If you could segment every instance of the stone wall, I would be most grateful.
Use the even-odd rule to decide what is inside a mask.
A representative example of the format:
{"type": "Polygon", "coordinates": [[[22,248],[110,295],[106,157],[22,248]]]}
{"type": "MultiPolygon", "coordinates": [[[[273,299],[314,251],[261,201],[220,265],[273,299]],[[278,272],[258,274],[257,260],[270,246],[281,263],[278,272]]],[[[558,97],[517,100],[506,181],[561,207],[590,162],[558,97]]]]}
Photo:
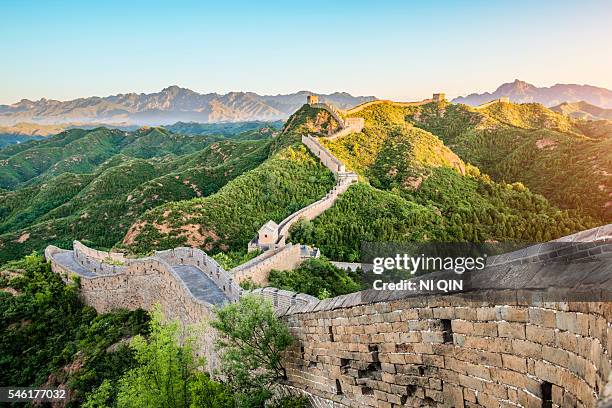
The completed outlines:
{"type": "MultiPolygon", "coordinates": [[[[612,347],[612,225],[581,232],[550,243],[541,244],[489,259],[486,269],[471,276],[470,280],[480,290],[468,289],[463,293],[438,294],[369,290],[320,301],[311,296],[270,288],[250,292],[271,301],[278,315],[287,322],[296,341],[283,357],[289,381],[281,387],[291,393],[308,395],[315,407],[379,407],[388,408],[405,406],[478,407],[606,407],[612,396],[610,351],[612,347]]],[[[211,274],[217,284],[236,285],[233,281],[214,276],[221,267],[197,249],[179,248],[141,259],[125,259],[120,273],[81,278],[81,293],[86,302],[102,312],[117,308],[143,308],[148,310],[160,303],[165,314],[186,324],[203,323],[211,318],[211,306],[195,299],[173,269],[174,264],[194,265],[211,274]]],[[[198,353],[207,357],[211,370],[218,364],[213,345],[214,331],[210,328],[199,336],[198,353]]],[[[51,246],[45,252],[55,271],[67,279],[75,273],[52,261],[59,254],[70,252],[51,246]]],[[[275,254],[282,260],[283,251],[294,251],[293,259],[299,257],[299,246],[290,244],[275,254]]],[[[107,257],[77,245],[79,254],[107,257]]],[[[245,269],[252,271],[264,265],[254,259],[245,269]]],[[[430,277],[457,277],[453,272],[438,272],[430,277]]],[[[291,269],[288,265],[277,269],[291,269]]]]}
{"type": "Polygon", "coordinates": [[[240,296],[242,290],[238,283],[240,281],[234,278],[231,273],[226,272],[223,268],[217,261],[210,257],[204,252],[198,248],[193,248],[181,247],[168,250],[155,252],[155,257],[165,261],[172,265],[190,265],[195,266],[202,270],[224,293],[231,301],[236,301],[240,296]]]}
{"type": "Polygon", "coordinates": [[[347,118],[345,121],[345,127],[331,135],[327,136],[326,139],[334,140],[342,137],[352,133],[357,133],[362,131],[364,126],[365,126],[365,122],[364,118],[347,118]]]}
{"type": "Polygon", "coordinates": [[[248,293],[259,296],[269,301],[274,307],[278,315],[281,314],[292,306],[306,307],[318,304],[319,300],[312,296],[305,294],[300,294],[295,292],[268,287],[266,288],[256,289],[248,293]]]}
{"type": "Polygon", "coordinates": [[[73,244],[75,260],[87,269],[98,275],[110,275],[119,273],[125,270],[125,259],[122,253],[105,252],[89,248],[77,241],[74,241],[73,244]]]}
{"type": "Polygon", "coordinates": [[[307,135],[308,136],[302,136],[302,142],[323,164],[335,174],[347,172],[346,171],[344,164],[332,154],[329,150],[319,143],[317,139],[311,136],[307,135]]]}
{"type": "Polygon", "coordinates": [[[73,241],[73,248],[75,252],[89,258],[95,259],[100,261],[105,260],[110,260],[121,263],[125,262],[125,258],[123,253],[111,252],[100,251],[86,246],[78,241],[73,241]]]}
{"type": "Polygon", "coordinates": [[[250,280],[259,285],[267,285],[269,272],[274,269],[279,270],[288,270],[295,269],[302,261],[300,250],[300,245],[296,245],[288,244],[273,250],[267,251],[255,258],[231,270],[231,272],[236,282],[241,282],[246,280],[250,280]]]}
{"type": "MultiPolygon", "coordinates": [[[[53,271],[59,274],[67,281],[73,277],[80,276],[80,294],[84,303],[96,309],[100,314],[119,308],[133,310],[140,308],[151,311],[155,305],[159,304],[165,317],[178,320],[186,325],[204,325],[212,318],[212,309],[210,305],[193,297],[181,279],[173,272],[170,264],[159,258],[152,257],[132,260],[118,273],[113,275],[86,277],[77,275],[74,271],[68,270],[60,264],[53,261],[53,255],[62,252],[70,252],[51,246],[45,250],[46,257],[51,260],[53,271]]],[[[208,369],[213,371],[218,365],[218,360],[213,345],[215,334],[212,328],[208,328],[198,335],[197,354],[206,358],[208,369]]]]}
{"type": "Polygon", "coordinates": [[[311,220],[315,218],[331,207],[339,196],[341,194],[345,192],[350,186],[352,184],[357,181],[357,176],[352,173],[345,173],[337,176],[337,183],[335,187],[327,193],[325,197],[297,211],[289,216],[279,224],[278,237],[279,235],[279,245],[284,245],[288,236],[289,230],[291,226],[301,219],[311,220]]]}
{"type": "MultiPolygon", "coordinates": [[[[489,259],[486,270],[470,275],[471,287],[460,293],[440,294],[370,290],[279,310],[297,340],[286,356],[290,387],[312,396],[318,406],[341,407],[375,407],[426,406],[458,407],[586,407],[605,406],[607,400],[612,401],[611,367],[612,331],[612,224],[489,259]]],[[[447,278],[458,277],[452,272],[439,272],[429,277],[447,278]]]]}
{"type": "Polygon", "coordinates": [[[285,317],[296,340],[286,359],[290,384],[316,397],[333,403],[335,407],[384,407],[417,406],[471,407],[554,407],[594,407],[610,373],[609,349],[612,344],[612,330],[609,325],[612,312],[611,304],[547,302],[539,304],[537,294],[517,296],[517,292],[505,292],[474,299],[464,295],[423,297],[337,308],[320,306],[311,312],[289,314],[285,317]]]}
{"type": "Polygon", "coordinates": [[[341,113],[336,107],[331,104],[327,103],[315,103],[310,105],[313,107],[326,110],[337,122],[340,128],[344,128],[346,125],[344,118],[343,118],[341,113]]]}

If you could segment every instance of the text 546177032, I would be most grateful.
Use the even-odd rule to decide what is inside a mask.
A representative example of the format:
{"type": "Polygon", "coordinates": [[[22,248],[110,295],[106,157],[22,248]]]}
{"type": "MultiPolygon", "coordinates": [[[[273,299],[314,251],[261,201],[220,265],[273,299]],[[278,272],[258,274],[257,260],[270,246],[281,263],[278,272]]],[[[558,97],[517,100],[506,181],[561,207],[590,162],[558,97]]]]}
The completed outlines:
{"type": "Polygon", "coordinates": [[[21,387],[0,387],[0,402],[32,402],[36,401],[41,402],[46,402],[67,399],[66,390],[57,388],[43,388],[21,387]]]}

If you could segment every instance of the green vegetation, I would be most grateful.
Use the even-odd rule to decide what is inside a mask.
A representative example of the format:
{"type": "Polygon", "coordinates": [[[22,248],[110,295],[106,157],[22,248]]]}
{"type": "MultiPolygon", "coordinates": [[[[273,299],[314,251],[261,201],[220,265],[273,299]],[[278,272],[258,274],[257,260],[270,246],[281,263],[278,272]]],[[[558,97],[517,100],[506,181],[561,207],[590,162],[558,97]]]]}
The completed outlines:
{"type": "Polygon", "coordinates": [[[542,195],[561,208],[578,210],[582,214],[594,217],[602,223],[612,222],[612,208],[608,205],[612,191],[610,176],[612,165],[612,143],[610,123],[606,121],[588,122],[576,121],[537,104],[524,104],[496,103],[484,109],[474,109],[463,105],[433,104],[426,105],[413,112],[406,114],[406,119],[413,124],[438,136],[464,160],[476,165],[498,182],[522,182],[531,190],[542,195]]]}
{"type": "MultiPolygon", "coordinates": [[[[123,374],[119,379],[114,382],[108,381],[89,396],[84,407],[111,407],[115,406],[123,408],[136,407],[189,407],[191,398],[190,391],[199,390],[206,384],[205,379],[198,379],[204,374],[199,374],[196,369],[202,362],[194,360],[192,344],[194,340],[192,335],[181,335],[179,323],[175,321],[164,323],[162,312],[158,309],[152,313],[152,317],[150,334],[145,338],[141,336],[136,336],[130,340],[130,348],[134,354],[136,366],[123,374]]],[[[219,390],[219,394],[223,395],[223,390],[219,390]]]]}
{"type": "MultiPolygon", "coordinates": [[[[175,321],[166,322],[159,309],[153,310],[151,322],[148,313],[141,310],[131,311],[120,310],[98,315],[93,309],[82,304],[78,296],[78,280],[66,285],[41,256],[33,254],[9,263],[0,268],[0,383],[27,386],[68,387],[68,407],[83,406],[89,408],[135,407],[220,408],[246,407],[261,408],[271,395],[271,384],[279,376],[284,376],[279,354],[292,342],[287,327],[275,317],[272,307],[258,298],[246,298],[219,311],[214,326],[225,335],[219,344],[224,356],[224,370],[232,370],[232,382],[222,383],[201,371],[204,361],[193,356],[194,338],[199,333],[191,328],[185,328],[175,321]]],[[[301,398],[285,398],[269,406],[303,408],[309,405],[301,398]]]]}
{"type": "Polygon", "coordinates": [[[227,138],[245,140],[256,140],[270,137],[277,131],[281,129],[283,125],[282,121],[267,122],[261,121],[248,121],[246,122],[201,123],[193,122],[178,122],[172,125],[164,126],[164,128],[172,132],[180,134],[201,136],[205,135],[214,136],[222,136],[227,138]]]}
{"type": "MultiPolygon", "coordinates": [[[[458,109],[455,105],[431,104],[420,107],[405,107],[389,104],[377,104],[358,112],[367,121],[363,132],[349,135],[334,141],[323,140],[328,148],[369,183],[353,186],[337,200],[333,207],[311,222],[296,224],[290,233],[292,241],[317,245],[324,254],[332,259],[355,261],[360,258],[360,244],[365,241],[429,241],[452,242],[461,241],[478,242],[491,241],[536,242],[552,239],[598,225],[595,220],[575,210],[563,211],[553,206],[543,197],[532,193],[520,183],[512,184],[496,183],[473,166],[465,163],[435,136],[406,122],[406,118],[418,118],[423,121],[427,112],[447,108],[444,116],[457,116],[453,129],[459,133],[477,122],[477,114],[469,110],[453,112],[458,109]]],[[[551,123],[549,116],[543,114],[529,122],[534,126],[546,124],[552,127],[561,128],[570,123],[565,117],[558,118],[560,123],[551,123]]]]}
{"type": "Polygon", "coordinates": [[[162,128],[143,128],[133,132],[127,132],[115,129],[97,128],[92,130],[72,129],[42,140],[25,144],[16,145],[0,150],[0,159],[7,160],[3,164],[3,171],[0,175],[0,187],[11,189],[20,186],[42,181],[67,172],[78,174],[91,173],[100,165],[114,156],[121,155],[125,158],[143,158],[162,157],[168,155],[183,155],[199,151],[220,139],[210,136],[189,136],[174,134],[162,128]]]}
{"type": "Polygon", "coordinates": [[[50,386],[67,385],[71,390],[71,406],[77,406],[85,395],[100,385],[104,379],[113,380],[136,363],[133,354],[122,341],[134,335],[147,333],[148,327],[148,315],[141,310],[131,312],[121,311],[100,315],[79,301],[76,283],[65,285],[40,255],[32,254],[21,260],[5,264],[0,272],[0,383],[24,386],[50,386]]]}
{"type": "Polygon", "coordinates": [[[273,306],[268,302],[253,296],[244,296],[239,302],[228,305],[217,311],[217,318],[210,324],[221,334],[217,344],[221,353],[222,371],[234,391],[240,407],[261,407],[272,395],[272,388],[277,381],[286,379],[286,372],[281,362],[281,354],[293,342],[287,326],[275,317],[273,306]]]}
{"type": "MultiPolygon", "coordinates": [[[[146,210],[167,202],[209,195],[214,193],[231,179],[257,166],[268,157],[269,145],[262,141],[248,141],[242,142],[222,141],[210,144],[196,152],[179,156],[169,155],[159,158],[144,159],[117,154],[98,165],[93,173],[81,174],[66,172],[37,181],[13,191],[0,192],[0,243],[3,247],[0,261],[15,259],[34,250],[42,250],[48,243],[68,248],[74,239],[82,240],[88,244],[103,248],[111,247],[123,238],[129,227],[146,210]]],[[[130,147],[126,147],[124,151],[136,152],[136,141],[130,147]]],[[[141,151],[142,156],[150,156],[150,152],[141,151]]],[[[82,138],[86,138],[89,133],[83,133],[82,138]]],[[[179,145],[181,141],[177,140],[172,143],[179,145]]]]}
{"type": "Polygon", "coordinates": [[[191,243],[199,246],[209,252],[215,253],[221,251],[242,251],[260,228],[269,219],[279,222],[293,212],[319,199],[334,185],[333,176],[319,162],[307,153],[305,146],[283,148],[256,168],[243,174],[230,182],[215,194],[208,197],[169,203],[150,210],[136,222],[126,239],[127,249],[137,253],[145,253],[151,249],[170,248],[191,243]]]}
{"type": "Polygon", "coordinates": [[[331,264],[326,258],[313,258],[305,261],[296,269],[289,271],[282,271],[272,270],[268,278],[270,286],[281,289],[290,290],[299,293],[303,293],[315,296],[321,299],[337,296],[354,292],[361,290],[361,286],[359,282],[359,277],[357,273],[340,269],[331,264]]]}
{"type": "Polygon", "coordinates": [[[7,146],[14,144],[18,144],[25,143],[31,141],[40,140],[44,137],[40,136],[33,136],[16,134],[4,133],[0,133],[0,149],[7,146]]]}
{"type": "Polygon", "coordinates": [[[308,105],[304,105],[292,115],[288,119],[283,129],[282,136],[277,138],[273,141],[272,148],[273,151],[278,151],[285,147],[301,143],[301,136],[306,134],[319,135],[326,135],[334,133],[339,127],[337,121],[325,110],[312,107],[308,105]]]}

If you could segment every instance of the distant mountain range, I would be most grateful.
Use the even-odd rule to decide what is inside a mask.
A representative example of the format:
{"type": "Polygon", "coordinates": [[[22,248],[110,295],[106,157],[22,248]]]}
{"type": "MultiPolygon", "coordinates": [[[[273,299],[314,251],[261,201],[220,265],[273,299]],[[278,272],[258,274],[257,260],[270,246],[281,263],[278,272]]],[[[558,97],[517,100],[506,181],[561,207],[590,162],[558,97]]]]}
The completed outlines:
{"type": "Polygon", "coordinates": [[[604,108],[612,108],[612,90],[604,88],[588,85],[566,84],[557,84],[550,87],[538,87],[523,81],[516,79],[514,82],[502,84],[492,93],[487,92],[480,94],[474,93],[464,97],[459,97],[452,100],[452,102],[465,104],[475,106],[503,97],[509,97],[511,102],[520,103],[537,102],[549,107],[555,106],[567,102],[576,102],[583,101],[596,106],[604,108]]]}
{"type": "MultiPolygon", "coordinates": [[[[152,126],[170,124],[180,121],[187,122],[191,121],[201,123],[251,121],[258,120],[272,121],[286,118],[304,104],[307,96],[314,93],[306,91],[282,95],[260,95],[250,92],[231,92],[223,95],[215,93],[201,94],[194,91],[176,86],[170,86],[157,93],[145,94],[128,93],[104,97],[89,97],[66,101],[42,99],[35,101],[25,99],[11,105],[0,105],[0,125],[11,126],[21,122],[44,124],[58,124],[67,122],[148,125],[152,126]]],[[[318,94],[321,101],[328,101],[341,108],[348,108],[361,103],[376,99],[372,96],[355,96],[342,92],[327,94],[318,94]]]]}

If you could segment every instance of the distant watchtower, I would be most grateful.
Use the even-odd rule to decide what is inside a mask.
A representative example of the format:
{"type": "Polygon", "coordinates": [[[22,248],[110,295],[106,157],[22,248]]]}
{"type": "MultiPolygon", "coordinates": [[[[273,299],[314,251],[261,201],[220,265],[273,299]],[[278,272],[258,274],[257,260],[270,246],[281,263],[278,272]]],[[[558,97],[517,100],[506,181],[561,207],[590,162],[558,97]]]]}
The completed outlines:
{"type": "Polygon", "coordinates": [[[318,96],[316,95],[308,95],[307,98],[307,104],[309,105],[313,105],[318,103],[318,96]]]}
{"type": "Polygon", "coordinates": [[[499,102],[506,103],[510,103],[510,101],[509,97],[500,97],[499,100],[499,102]]]}
{"type": "Polygon", "coordinates": [[[437,103],[445,101],[445,93],[434,93],[433,96],[432,100],[437,103]]]}

